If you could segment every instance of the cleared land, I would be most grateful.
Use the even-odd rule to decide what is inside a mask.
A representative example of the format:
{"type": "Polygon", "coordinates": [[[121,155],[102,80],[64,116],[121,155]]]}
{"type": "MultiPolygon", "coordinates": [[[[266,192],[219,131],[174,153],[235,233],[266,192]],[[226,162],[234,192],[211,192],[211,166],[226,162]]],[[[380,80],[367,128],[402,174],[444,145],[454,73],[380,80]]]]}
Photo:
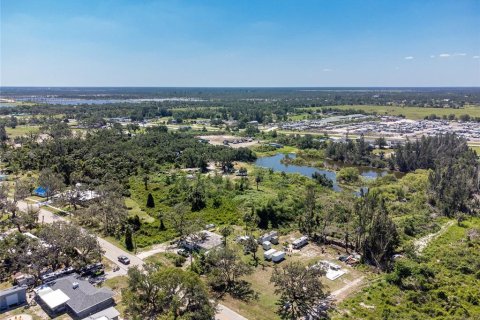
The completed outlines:
{"type": "Polygon", "coordinates": [[[11,138],[13,138],[26,135],[30,133],[37,133],[39,130],[39,126],[25,125],[21,125],[23,126],[17,126],[17,127],[13,129],[9,127],[6,127],[6,131],[8,136],[11,138]]]}
{"type": "MultiPolygon", "coordinates": [[[[243,278],[252,284],[252,289],[258,293],[258,300],[250,301],[243,301],[238,299],[234,299],[227,295],[221,299],[221,303],[250,319],[264,320],[277,319],[278,315],[276,313],[278,306],[276,303],[279,297],[274,293],[275,289],[270,280],[275,264],[264,260],[263,255],[264,250],[260,246],[257,255],[259,258],[259,265],[252,274],[243,278]]],[[[324,259],[339,265],[347,273],[335,280],[330,280],[322,276],[322,282],[327,290],[332,294],[338,303],[353,293],[357,292],[366,282],[366,273],[337,260],[338,254],[344,254],[344,250],[338,250],[331,246],[324,246],[322,252],[322,247],[315,244],[309,244],[303,248],[295,251],[286,257],[286,260],[279,264],[280,267],[289,261],[300,261],[304,263],[315,263],[324,259]]],[[[292,234],[280,237],[280,243],[290,240],[292,234]]],[[[281,249],[281,245],[276,245],[271,248],[281,249]]],[[[246,259],[252,258],[245,255],[246,259]]],[[[296,236],[300,235],[295,233],[296,236]]]]}
{"type": "MultiPolygon", "coordinates": [[[[204,136],[199,136],[199,138],[203,139],[208,140],[210,144],[215,145],[223,145],[223,141],[228,140],[228,141],[232,141],[241,139],[241,137],[222,135],[206,135],[204,136]]],[[[254,146],[258,144],[257,140],[253,139],[253,141],[249,142],[248,141],[239,143],[231,143],[228,145],[234,148],[249,147],[254,146]]]]}

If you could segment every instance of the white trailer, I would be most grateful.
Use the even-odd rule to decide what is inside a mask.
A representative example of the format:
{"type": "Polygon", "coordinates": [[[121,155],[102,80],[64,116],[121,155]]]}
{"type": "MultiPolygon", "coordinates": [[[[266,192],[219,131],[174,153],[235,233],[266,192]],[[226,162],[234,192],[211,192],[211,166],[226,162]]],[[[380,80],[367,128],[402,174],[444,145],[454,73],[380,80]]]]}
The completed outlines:
{"type": "Polygon", "coordinates": [[[305,236],[303,236],[293,241],[292,245],[294,249],[298,249],[308,244],[308,238],[305,236]]]}
{"type": "Polygon", "coordinates": [[[274,249],[270,249],[270,250],[264,252],[264,259],[266,260],[270,260],[272,259],[272,255],[276,253],[278,251],[274,249]]]}
{"type": "Polygon", "coordinates": [[[285,259],[285,252],[281,251],[278,251],[273,254],[272,254],[271,258],[273,262],[279,262],[285,259]]]}
{"type": "Polygon", "coordinates": [[[272,238],[276,237],[278,240],[278,232],[276,231],[271,231],[271,232],[263,234],[263,235],[259,237],[258,242],[261,243],[265,242],[266,241],[271,241],[272,238]]]}

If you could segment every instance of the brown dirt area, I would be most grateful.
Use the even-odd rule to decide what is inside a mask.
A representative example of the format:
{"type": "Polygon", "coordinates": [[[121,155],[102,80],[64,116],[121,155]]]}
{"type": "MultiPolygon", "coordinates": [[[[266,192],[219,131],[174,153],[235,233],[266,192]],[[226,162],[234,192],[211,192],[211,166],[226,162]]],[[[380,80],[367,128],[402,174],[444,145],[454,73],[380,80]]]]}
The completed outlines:
{"type": "MultiPolygon", "coordinates": [[[[207,135],[203,136],[199,136],[198,138],[208,140],[210,144],[215,145],[224,145],[223,142],[225,140],[232,141],[242,139],[242,137],[231,136],[227,135],[207,135]]],[[[250,147],[259,144],[258,140],[253,139],[253,141],[249,142],[248,141],[244,142],[236,143],[229,143],[229,146],[233,148],[250,147]]]]}

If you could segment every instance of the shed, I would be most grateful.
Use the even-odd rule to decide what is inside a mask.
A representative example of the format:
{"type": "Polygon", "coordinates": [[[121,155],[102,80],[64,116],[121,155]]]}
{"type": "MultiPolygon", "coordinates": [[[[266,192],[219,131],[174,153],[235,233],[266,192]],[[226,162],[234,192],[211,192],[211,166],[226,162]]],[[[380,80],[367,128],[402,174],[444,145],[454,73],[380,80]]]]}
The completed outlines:
{"type": "Polygon", "coordinates": [[[26,286],[16,286],[0,291],[0,311],[4,311],[9,309],[13,307],[22,305],[27,302],[26,295],[26,286]]]}
{"type": "Polygon", "coordinates": [[[272,259],[272,255],[276,253],[278,251],[274,249],[271,249],[264,252],[264,259],[266,260],[270,260],[272,259]]]}

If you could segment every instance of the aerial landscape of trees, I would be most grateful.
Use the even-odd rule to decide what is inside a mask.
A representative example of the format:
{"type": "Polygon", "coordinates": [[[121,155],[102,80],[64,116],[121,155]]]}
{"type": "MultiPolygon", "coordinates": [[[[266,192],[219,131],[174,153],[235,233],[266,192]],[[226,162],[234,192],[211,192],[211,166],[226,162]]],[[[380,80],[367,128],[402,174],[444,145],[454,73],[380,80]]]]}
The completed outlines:
{"type": "MultiPolygon", "coordinates": [[[[333,139],[325,133],[305,134],[260,129],[254,122],[287,121],[303,108],[321,107],[322,103],[290,100],[290,94],[284,93],[287,100],[239,103],[238,97],[226,91],[227,100],[212,104],[207,93],[202,93],[206,101],[175,101],[94,105],[77,108],[63,105],[19,106],[0,111],[5,116],[0,123],[1,169],[7,178],[0,186],[1,232],[8,231],[0,243],[1,274],[4,279],[17,272],[33,274],[37,284],[45,271],[72,267],[78,269],[102,261],[102,249],[96,236],[102,237],[133,255],[151,249],[190,241],[195,245],[206,239],[203,230],[210,226],[222,237],[221,245],[207,252],[187,252],[185,257],[173,252],[163,253],[160,263],[146,262],[143,269],[131,267],[124,279],[121,296],[126,316],[135,319],[175,318],[180,319],[212,319],[218,301],[243,309],[249,306],[262,307],[284,319],[320,318],[394,318],[395,311],[405,318],[439,317],[468,318],[478,311],[478,255],[480,170],[477,154],[462,137],[449,133],[392,143],[383,137],[373,139],[362,136],[333,139]],[[284,238],[279,245],[288,252],[290,239],[304,234],[320,256],[327,250],[338,256],[358,256],[358,263],[350,269],[368,276],[368,284],[336,307],[331,301],[324,270],[313,264],[313,259],[291,255],[279,265],[266,261],[258,241],[260,235],[274,229],[284,238]],[[320,170],[311,175],[292,174],[256,165],[256,158],[284,154],[281,164],[314,167],[320,170]],[[233,135],[239,138],[252,137],[249,147],[231,147],[221,141],[216,145],[205,139],[205,129],[212,136],[233,135]],[[68,222],[43,223],[38,211],[46,206],[68,222]],[[10,137],[13,128],[34,126],[36,131],[10,137]],[[470,282],[461,294],[454,285],[462,276],[470,282]],[[418,242],[430,236],[432,242],[423,252],[418,242]],[[257,287],[256,280],[265,281],[266,293],[257,287]],[[363,175],[365,170],[378,173],[374,178],[363,175]],[[128,118],[123,125],[109,118],[128,118]],[[194,122],[210,120],[209,127],[194,122]],[[36,192],[38,186],[45,191],[43,197],[36,192]],[[369,299],[378,307],[369,309],[369,299]],[[360,301],[368,306],[359,309],[360,301]]],[[[352,94],[338,98],[338,105],[361,98],[352,94]]],[[[337,112],[333,103],[329,112],[337,112]]],[[[311,113],[312,118],[324,115],[311,113]]]]}

